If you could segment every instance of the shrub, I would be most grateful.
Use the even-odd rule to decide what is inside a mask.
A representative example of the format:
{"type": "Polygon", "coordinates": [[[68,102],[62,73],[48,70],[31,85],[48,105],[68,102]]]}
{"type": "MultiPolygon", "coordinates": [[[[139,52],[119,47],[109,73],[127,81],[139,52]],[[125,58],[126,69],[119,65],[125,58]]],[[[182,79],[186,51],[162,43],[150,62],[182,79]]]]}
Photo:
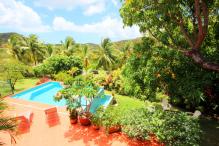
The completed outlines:
{"type": "Polygon", "coordinates": [[[120,126],[121,124],[121,115],[120,117],[121,113],[121,110],[118,108],[114,108],[113,106],[109,106],[104,112],[102,118],[101,125],[102,125],[107,129],[108,129],[113,126],[120,126]]]}
{"type": "Polygon", "coordinates": [[[70,75],[65,72],[60,72],[53,77],[58,81],[62,81],[63,82],[67,81],[72,78],[70,75]]]}
{"type": "Polygon", "coordinates": [[[48,75],[57,74],[59,72],[64,71],[68,71],[73,67],[77,67],[80,71],[82,68],[82,61],[78,57],[72,56],[53,56],[44,61],[44,63],[34,68],[35,75],[37,76],[48,75]]]}
{"type": "Polygon", "coordinates": [[[122,123],[123,127],[122,129],[124,133],[131,137],[143,140],[148,139],[149,139],[151,134],[155,134],[160,141],[163,142],[168,145],[180,146],[184,145],[193,146],[198,145],[200,140],[200,134],[201,130],[200,129],[198,120],[193,118],[194,117],[189,116],[185,113],[181,112],[166,111],[155,109],[157,110],[150,110],[143,108],[139,109],[137,109],[129,111],[122,119],[122,123]]]}

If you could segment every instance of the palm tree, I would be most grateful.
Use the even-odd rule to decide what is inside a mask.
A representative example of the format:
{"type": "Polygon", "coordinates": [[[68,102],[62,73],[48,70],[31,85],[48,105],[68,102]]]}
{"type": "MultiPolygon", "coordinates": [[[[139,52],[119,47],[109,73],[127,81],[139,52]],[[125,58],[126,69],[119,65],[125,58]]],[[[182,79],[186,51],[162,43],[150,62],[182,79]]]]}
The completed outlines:
{"type": "Polygon", "coordinates": [[[61,41],[62,47],[61,55],[62,54],[70,55],[73,51],[73,47],[75,44],[75,42],[73,38],[69,36],[67,37],[66,38],[64,42],[61,41]]]}
{"type": "Polygon", "coordinates": [[[86,45],[83,47],[82,54],[84,62],[84,68],[87,73],[87,71],[89,65],[88,52],[88,46],[86,45]]]}
{"type": "Polygon", "coordinates": [[[46,53],[42,43],[41,44],[38,40],[38,37],[36,35],[32,34],[26,39],[26,45],[28,46],[25,48],[29,50],[33,60],[35,66],[36,65],[37,65],[38,62],[42,61],[45,57],[46,53]]]}
{"type": "Polygon", "coordinates": [[[103,67],[104,70],[106,70],[110,71],[112,68],[112,67],[116,60],[116,58],[113,54],[112,49],[112,44],[110,39],[108,38],[106,38],[102,40],[100,47],[99,53],[99,57],[97,65],[97,68],[102,67],[103,67]]]}
{"type": "Polygon", "coordinates": [[[16,59],[20,61],[25,62],[25,58],[23,57],[26,52],[26,50],[21,46],[24,46],[25,42],[24,39],[19,36],[15,34],[13,35],[9,38],[8,42],[10,46],[10,49],[12,50],[10,50],[12,54],[16,59]]]}
{"type": "MultiPolygon", "coordinates": [[[[5,98],[1,97],[0,98],[0,131],[4,131],[9,132],[9,133],[11,137],[11,141],[13,142],[14,141],[15,143],[15,140],[12,133],[16,130],[16,123],[15,119],[8,117],[7,117],[2,113],[7,109],[7,105],[4,103],[3,99],[5,98]]],[[[0,145],[3,145],[4,144],[1,140],[0,143],[0,145]]]]}

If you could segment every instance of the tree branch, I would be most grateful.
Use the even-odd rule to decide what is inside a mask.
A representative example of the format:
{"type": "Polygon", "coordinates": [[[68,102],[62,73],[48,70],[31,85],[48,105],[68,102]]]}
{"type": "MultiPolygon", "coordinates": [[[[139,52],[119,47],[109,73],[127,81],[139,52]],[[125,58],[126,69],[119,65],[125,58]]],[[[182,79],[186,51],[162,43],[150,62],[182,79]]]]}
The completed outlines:
{"type": "Polygon", "coordinates": [[[201,6],[203,15],[204,17],[204,27],[202,24],[202,19],[200,9],[200,4],[199,0],[195,0],[195,15],[197,19],[198,23],[198,37],[193,48],[194,50],[198,50],[201,46],[201,45],[204,40],[207,33],[208,25],[208,10],[205,2],[202,0],[201,6]]]}

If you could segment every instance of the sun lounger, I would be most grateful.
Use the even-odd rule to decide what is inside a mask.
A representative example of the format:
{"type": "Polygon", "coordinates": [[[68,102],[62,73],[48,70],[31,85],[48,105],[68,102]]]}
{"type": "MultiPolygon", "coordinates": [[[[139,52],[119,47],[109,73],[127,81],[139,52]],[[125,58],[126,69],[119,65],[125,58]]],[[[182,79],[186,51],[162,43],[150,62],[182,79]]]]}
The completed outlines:
{"type": "Polygon", "coordinates": [[[47,123],[50,127],[54,126],[60,123],[60,120],[57,112],[57,108],[56,107],[52,107],[52,108],[45,109],[44,111],[46,115],[46,119],[47,123]]]}
{"type": "Polygon", "coordinates": [[[17,130],[19,134],[23,134],[24,133],[29,132],[31,123],[32,123],[33,116],[33,112],[29,111],[22,114],[18,114],[20,115],[16,116],[16,119],[18,122],[17,130]]]}

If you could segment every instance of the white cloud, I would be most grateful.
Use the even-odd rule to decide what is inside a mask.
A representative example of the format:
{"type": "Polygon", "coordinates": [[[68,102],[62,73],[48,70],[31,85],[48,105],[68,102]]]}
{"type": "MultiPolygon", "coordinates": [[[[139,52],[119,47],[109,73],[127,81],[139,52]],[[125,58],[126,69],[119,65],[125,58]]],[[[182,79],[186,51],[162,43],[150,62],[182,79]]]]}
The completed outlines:
{"type": "Polygon", "coordinates": [[[35,5],[40,7],[44,7],[51,10],[58,9],[64,9],[71,10],[77,7],[81,7],[83,10],[84,11],[83,14],[88,16],[99,13],[103,12],[105,9],[105,3],[108,1],[106,0],[35,0],[34,3],[35,5]]]}
{"type": "Polygon", "coordinates": [[[34,0],[34,3],[36,6],[45,7],[49,9],[68,9],[70,10],[78,6],[86,6],[92,4],[93,4],[99,1],[100,0],[34,0]]]}
{"type": "Polygon", "coordinates": [[[61,17],[55,17],[53,23],[53,29],[57,31],[69,31],[81,33],[90,33],[96,35],[97,35],[100,37],[109,37],[109,38],[118,40],[125,39],[135,38],[141,36],[139,29],[137,26],[123,28],[123,24],[121,19],[119,19],[108,17],[105,18],[101,21],[95,23],[79,25],[75,24],[74,22],[68,21],[65,18],[61,17]]]}
{"type": "Polygon", "coordinates": [[[0,26],[12,29],[14,29],[25,32],[44,32],[49,30],[49,26],[43,25],[41,18],[34,10],[20,2],[13,0],[1,0],[0,3],[0,26]]]}
{"type": "Polygon", "coordinates": [[[101,3],[96,3],[92,5],[88,6],[88,7],[84,12],[83,14],[86,15],[90,16],[91,15],[103,12],[105,9],[105,3],[103,2],[101,3]]]}

